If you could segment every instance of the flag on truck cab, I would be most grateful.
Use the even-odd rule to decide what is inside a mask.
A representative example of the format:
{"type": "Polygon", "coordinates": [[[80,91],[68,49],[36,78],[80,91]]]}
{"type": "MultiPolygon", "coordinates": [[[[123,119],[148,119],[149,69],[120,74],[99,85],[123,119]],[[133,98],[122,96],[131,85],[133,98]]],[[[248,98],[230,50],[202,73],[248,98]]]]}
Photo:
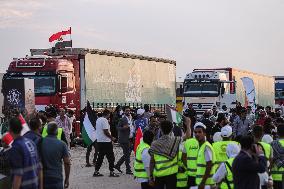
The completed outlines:
{"type": "Polygon", "coordinates": [[[52,42],[56,40],[59,40],[62,36],[70,34],[71,36],[71,26],[68,30],[62,31],[52,34],[49,38],[49,42],[52,42]]]}
{"type": "Polygon", "coordinates": [[[172,122],[177,124],[178,126],[182,121],[182,115],[176,110],[170,106],[168,105],[166,105],[166,107],[167,119],[172,122]]]}
{"type": "Polygon", "coordinates": [[[30,130],[30,129],[23,116],[20,114],[18,118],[20,121],[23,128],[22,127],[21,136],[22,136],[27,132],[30,130]]]}
{"type": "Polygon", "coordinates": [[[95,129],[92,124],[90,120],[87,112],[86,112],[83,123],[82,134],[83,139],[84,141],[88,146],[92,144],[96,139],[95,133],[95,129]]]}

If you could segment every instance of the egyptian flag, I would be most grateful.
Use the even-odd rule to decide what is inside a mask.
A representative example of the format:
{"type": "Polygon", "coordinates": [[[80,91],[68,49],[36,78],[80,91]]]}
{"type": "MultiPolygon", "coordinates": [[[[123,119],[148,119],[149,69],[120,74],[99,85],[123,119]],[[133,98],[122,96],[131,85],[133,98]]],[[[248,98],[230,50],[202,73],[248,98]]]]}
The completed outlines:
{"type": "Polygon", "coordinates": [[[138,127],[137,131],[136,132],[135,138],[134,149],[134,153],[136,156],[136,150],[138,146],[139,145],[141,140],[143,137],[143,133],[141,127],[138,127]]]}
{"type": "Polygon", "coordinates": [[[18,118],[19,119],[21,123],[23,128],[22,127],[21,136],[22,136],[27,132],[30,130],[30,129],[28,125],[22,115],[20,114],[18,118]]]}
{"type": "Polygon", "coordinates": [[[52,34],[49,38],[49,42],[54,42],[52,41],[58,40],[62,38],[62,36],[70,34],[71,36],[71,26],[68,30],[62,31],[52,34]]]}

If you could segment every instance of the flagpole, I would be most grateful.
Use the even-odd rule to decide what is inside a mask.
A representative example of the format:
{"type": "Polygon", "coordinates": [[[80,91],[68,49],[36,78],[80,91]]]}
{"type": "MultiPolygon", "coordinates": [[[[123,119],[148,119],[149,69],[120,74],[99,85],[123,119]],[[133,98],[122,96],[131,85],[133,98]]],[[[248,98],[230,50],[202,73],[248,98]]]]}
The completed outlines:
{"type": "Polygon", "coordinates": [[[72,31],[70,26],[70,34],[71,48],[71,54],[73,49],[72,35],[72,31]]]}

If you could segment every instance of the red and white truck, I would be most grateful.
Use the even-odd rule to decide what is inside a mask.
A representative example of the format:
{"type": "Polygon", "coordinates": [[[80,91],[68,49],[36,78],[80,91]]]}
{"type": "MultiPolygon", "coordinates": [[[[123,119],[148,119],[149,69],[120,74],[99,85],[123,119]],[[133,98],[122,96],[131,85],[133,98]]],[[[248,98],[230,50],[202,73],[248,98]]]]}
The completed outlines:
{"type": "Polygon", "coordinates": [[[259,104],[263,106],[270,106],[274,107],[274,92],[275,94],[274,85],[274,78],[271,76],[264,75],[242,70],[237,69],[233,68],[219,68],[215,69],[194,69],[193,72],[186,74],[183,87],[184,87],[183,94],[185,104],[186,103],[192,103],[195,110],[200,115],[205,111],[212,108],[215,104],[220,110],[222,106],[225,105],[229,108],[233,108],[236,106],[236,102],[240,102],[244,106],[246,102],[246,96],[245,89],[242,82],[241,78],[246,77],[251,78],[253,81],[255,89],[255,104],[259,104]]]}
{"type": "Polygon", "coordinates": [[[75,111],[77,118],[80,114],[80,110],[84,108],[87,100],[96,107],[113,107],[119,104],[121,105],[140,106],[143,104],[151,104],[152,106],[161,107],[166,104],[175,104],[175,98],[176,61],[171,60],[117,52],[94,49],[74,48],[65,48],[61,49],[31,49],[31,55],[24,58],[15,58],[10,64],[6,73],[3,78],[3,82],[10,79],[23,78],[34,79],[35,103],[36,110],[43,110],[46,106],[51,104],[60,107],[65,107],[75,111]]]}

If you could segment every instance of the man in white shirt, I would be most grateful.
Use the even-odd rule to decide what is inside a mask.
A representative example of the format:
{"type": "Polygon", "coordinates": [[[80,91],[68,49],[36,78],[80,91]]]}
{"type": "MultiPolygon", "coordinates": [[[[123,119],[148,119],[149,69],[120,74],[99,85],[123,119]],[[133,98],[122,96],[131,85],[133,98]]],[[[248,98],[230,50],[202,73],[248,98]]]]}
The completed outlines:
{"type": "Polygon", "coordinates": [[[106,156],[108,160],[109,163],[110,177],[116,177],[120,176],[116,174],[114,172],[114,165],[115,159],[113,149],[112,141],[116,140],[115,139],[115,138],[111,136],[110,129],[109,121],[108,120],[110,116],[110,111],[106,109],[102,112],[102,117],[98,118],[96,122],[96,131],[98,150],[98,158],[95,167],[95,171],[93,175],[94,177],[98,177],[103,176],[99,171],[101,166],[103,162],[104,156],[106,156]]]}

